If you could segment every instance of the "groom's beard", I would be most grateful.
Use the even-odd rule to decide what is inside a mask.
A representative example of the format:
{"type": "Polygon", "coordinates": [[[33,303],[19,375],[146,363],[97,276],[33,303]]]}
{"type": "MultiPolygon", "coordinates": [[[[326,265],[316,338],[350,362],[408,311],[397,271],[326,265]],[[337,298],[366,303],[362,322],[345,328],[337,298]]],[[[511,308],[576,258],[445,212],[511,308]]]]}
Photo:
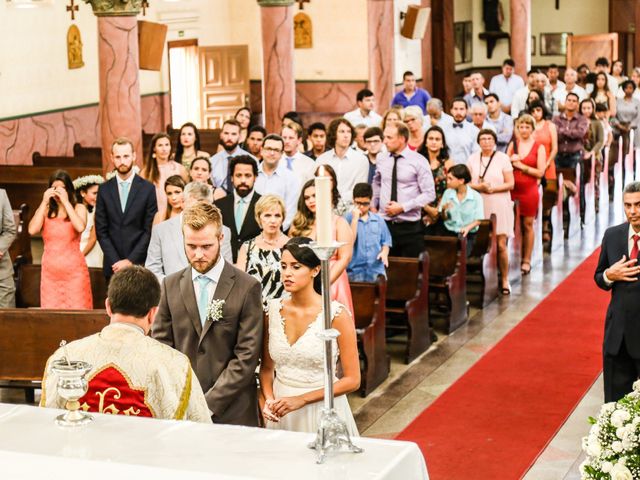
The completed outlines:
{"type": "Polygon", "coordinates": [[[205,260],[197,261],[190,261],[191,266],[200,274],[204,274],[210,270],[217,262],[220,256],[220,249],[219,249],[215,256],[211,261],[203,261],[205,260]]]}

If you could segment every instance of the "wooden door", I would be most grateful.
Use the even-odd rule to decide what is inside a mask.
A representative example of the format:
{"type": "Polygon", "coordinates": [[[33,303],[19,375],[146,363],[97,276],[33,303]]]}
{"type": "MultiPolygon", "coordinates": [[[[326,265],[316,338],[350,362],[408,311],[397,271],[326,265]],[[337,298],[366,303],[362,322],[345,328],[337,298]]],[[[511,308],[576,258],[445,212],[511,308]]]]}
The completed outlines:
{"type": "Polygon", "coordinates": [[[583,63],[588,65],[591,70],[594,66],[595,59],[599,57],[606,57],[611,64],[618,56],[618,33],[608,33],[606,34],[582,35],[577,35],[569,36],[567,40],[567,45],[566,66],[574,69],[583,63]]]}
{"type": "Polygon", "coordinates": [[[201,108],[201,127],[205,129],[213,129],[220,128],[225,120],[232,117],[239,108],[248,105],[249,82],[248,45],[243,45],[233,46],[199,47],[199,53],[201,108]]]}

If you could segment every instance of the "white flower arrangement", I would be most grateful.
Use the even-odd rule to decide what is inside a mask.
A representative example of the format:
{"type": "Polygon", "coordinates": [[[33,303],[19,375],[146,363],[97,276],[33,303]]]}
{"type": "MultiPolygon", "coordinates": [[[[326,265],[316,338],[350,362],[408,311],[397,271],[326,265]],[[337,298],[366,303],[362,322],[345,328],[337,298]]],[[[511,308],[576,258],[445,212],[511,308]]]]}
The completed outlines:
{"type": "Polygon", "coordinates": [[[617,402],[611,402],[602,406],[597,419],[590,416],[589,420],[592,425],[588,436],[582,439],[582,449],[587,455],[587,459],[580,465],[581,479],[586,480],[629,480],[640,479],[640,381],[636,381],[633,385],[633,391],[617,402]]]}
{"type": "Polygon", "coordinates": [[[79,177],[73,181],[74,190],[78,190],[89,186],[96,185],[101,185],[106,180],[100,175],[88,175],[79,177]]]}
{"type": "Polygon", "coordinates": [[[225,303],[225,299],[212,299],[207,307],[206,316],[206,321],[217,322],[223,318],[223,308],[225,303]]]}

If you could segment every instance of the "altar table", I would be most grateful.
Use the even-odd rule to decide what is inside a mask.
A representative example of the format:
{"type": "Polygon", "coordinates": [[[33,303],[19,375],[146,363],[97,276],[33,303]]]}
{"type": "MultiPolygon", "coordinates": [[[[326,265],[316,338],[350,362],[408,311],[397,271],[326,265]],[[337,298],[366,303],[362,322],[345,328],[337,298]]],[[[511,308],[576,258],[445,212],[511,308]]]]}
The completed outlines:
{"type": "Polygon", "coordinates": [[[306,447],[315,435],[235,426],[198,424],[190,422],[95,414],[93,422],[84,427],[68,429],[55,426],[54,419],[62,410],[0,403],[0,477],[4,480],[62,479],[67,480],[83,479],[192,480],[209,479],[232,480],[266,479],[293,480],[399,480],[428,480],[426,465],[421,452],[415,443],[357,437],[354,442],[365,449],[363,454],[331,453],[322,465],[315,464],[315,451],[306,447]]]}

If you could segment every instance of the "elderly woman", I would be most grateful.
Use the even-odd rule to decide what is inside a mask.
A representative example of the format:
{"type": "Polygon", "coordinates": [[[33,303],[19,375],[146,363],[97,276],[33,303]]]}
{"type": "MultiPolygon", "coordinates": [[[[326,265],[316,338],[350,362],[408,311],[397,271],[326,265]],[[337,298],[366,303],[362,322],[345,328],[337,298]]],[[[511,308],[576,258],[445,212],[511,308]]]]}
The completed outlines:
{"type": "Polygon", "coordinates": [[[285,215],[285,206],[283,200],[278,195],[264,195],[255,203],[255,218],[261,230],[260,235],[244,243],[239,250],[236,266],[261,282],[263,306],[266,312],[270,300],[280,298],[283,292],[283,285],[280,278],[280,269],[281,249],[289,239],[281,230],[285,215]]]}
{"type": "Polygon", "coordinates": [[[404,109],[404,122],[407,126],[410,134],[408,142],[408,146],[411,150],[416,151],[422,146],[424,140],[423,119],[423,113],[421,108],[417,106],[409,106],[404,109]]]}
{"type": "Polygon", "coordinates": [[[497,136],[493,130],[484,129],[479,132],[477,139],[481,150],[470,155],[467,162],[471,175],[470,187],[482,194],[484,208],[484,213],[487,218],[495,213],[496,219],[496,229],[498,248],[498,260],[501,279],[501,294],[510,295],[510,288],[508,276],[509,270],[509,260],[507,246],[507,239],[514,233],[514,220],[513,203],[509,192],[514,188],[513,166],[508,155],[496,150],[497,136]]]}

